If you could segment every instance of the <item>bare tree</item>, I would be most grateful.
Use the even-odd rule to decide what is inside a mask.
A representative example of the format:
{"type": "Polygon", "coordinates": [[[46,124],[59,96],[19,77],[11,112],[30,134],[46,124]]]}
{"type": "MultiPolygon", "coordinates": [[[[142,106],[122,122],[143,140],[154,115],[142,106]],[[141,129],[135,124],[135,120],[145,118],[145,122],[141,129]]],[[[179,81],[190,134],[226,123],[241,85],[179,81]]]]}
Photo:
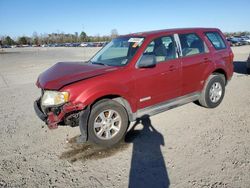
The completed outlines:
{"type": "Polygon", "coordinates": [[[75,32],[75,42],[79,42],[79,41],[78,38],[79,40],[78,32],[75,32]]]}
{"type": "Polygon", "coordinates": [[[32,43],[36,45],[40,45],[38,44],[42,41],[39,41],[39,38],[37,32],[33,32],[32,39],[32,43]]]}
{"type": "Polygon", "coordinates": [[[117,37],[118,36],[118,32],[117,29],[112,29],[111,32],[111,37],[112,39],[117,37]]]}

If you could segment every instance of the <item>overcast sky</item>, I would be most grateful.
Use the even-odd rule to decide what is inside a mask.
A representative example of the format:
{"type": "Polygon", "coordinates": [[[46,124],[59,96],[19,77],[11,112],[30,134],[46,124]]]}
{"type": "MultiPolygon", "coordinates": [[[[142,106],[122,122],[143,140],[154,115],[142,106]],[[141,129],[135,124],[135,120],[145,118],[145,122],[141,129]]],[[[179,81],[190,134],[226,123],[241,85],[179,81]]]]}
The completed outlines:
{"type": "Polygon", "coordinates": [[[80,32],[83,30],[89,35],[109,35],[111,30],[115,28],[121,34],[151,30],[185,27],[217,27],[224,31],[250,31],[250,0],[240,0],[236,1],[226,0],[210,0],[206,1],[196,0],[140,0],[0,0],[0,35],[8,35],[15,37],[24,35],[31,36],[35,30],[38,34],[43,33],[61,32],[68,33],[80,32]]]}

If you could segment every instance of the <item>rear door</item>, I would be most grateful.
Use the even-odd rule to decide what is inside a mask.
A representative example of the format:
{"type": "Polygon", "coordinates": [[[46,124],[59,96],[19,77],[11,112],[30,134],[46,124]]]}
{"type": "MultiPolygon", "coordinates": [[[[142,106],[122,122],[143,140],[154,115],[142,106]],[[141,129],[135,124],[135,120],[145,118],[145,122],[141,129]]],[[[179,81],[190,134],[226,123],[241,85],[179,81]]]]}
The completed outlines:
{"type": "Polygon", "coordinates": [[[205,43],[197,33],[193,32],[194,33],[187,33],[179,34],[179,37],[182,55],[181,59],[182,63],[182,95],[184,95],[199,91],[202,89],[203,81],[204,83],[203,76],[208,63],[211,63],[211,59],[209,57],[208,49],[205,43]]]}

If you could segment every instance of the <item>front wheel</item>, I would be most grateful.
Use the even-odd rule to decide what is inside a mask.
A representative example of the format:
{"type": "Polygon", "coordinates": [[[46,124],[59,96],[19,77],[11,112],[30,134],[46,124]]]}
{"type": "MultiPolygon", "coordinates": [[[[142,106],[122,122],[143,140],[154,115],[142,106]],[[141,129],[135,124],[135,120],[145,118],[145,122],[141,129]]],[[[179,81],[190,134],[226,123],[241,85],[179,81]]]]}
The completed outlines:
{"type": "Polygon", "coordinates": [[[128,117],[126,109],[120,104],[114,100],[106,99],[96,103],[93,107],[91,111],[88,123],[88,129],[89,141],[101,146],[108,147],[114,145],[120,141],[124,136],[127,130],[128,124],[128,117]]]}
{"type": "Polygon", "coordinates": [[[201,94],[201,96],[199,100],[200,105],[201,105],[208,108],[214,108],[218,106],[220,104],[224,97],[225,89],[225,78],[223,75],[219,74],[214,74],[210,75],[206,82],[206,83],[201,94]]]}

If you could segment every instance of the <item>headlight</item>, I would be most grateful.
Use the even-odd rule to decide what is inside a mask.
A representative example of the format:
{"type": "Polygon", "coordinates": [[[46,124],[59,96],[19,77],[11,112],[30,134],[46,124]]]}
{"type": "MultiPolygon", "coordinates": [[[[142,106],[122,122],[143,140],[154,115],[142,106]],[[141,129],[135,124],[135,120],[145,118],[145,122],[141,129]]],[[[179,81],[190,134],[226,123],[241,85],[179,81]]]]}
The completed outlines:
{"type": "Polygon", "coordinates": [[[69,98],[69,93],[67,92],[48,91],[45,91],[42,97],[42,98],[41,102],[42,106],[49,106],[58,105],[68,102],[69,98]]]}

